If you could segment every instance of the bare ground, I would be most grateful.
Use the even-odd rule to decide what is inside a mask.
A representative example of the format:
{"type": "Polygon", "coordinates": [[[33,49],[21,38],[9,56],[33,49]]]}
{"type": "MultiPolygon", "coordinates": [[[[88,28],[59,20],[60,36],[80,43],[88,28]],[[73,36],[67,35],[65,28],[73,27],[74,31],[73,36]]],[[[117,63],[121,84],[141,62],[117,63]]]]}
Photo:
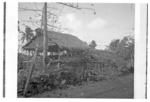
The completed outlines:
{"type": "Polygon", "coordinates": [[[96,82],[87,82],[83,84],[80,86],[69,86],[69,88],[65,89],[60,89],[52,91],[45,92],[41,94],[39,94],[33,97],[40,98],[40,97],[43,98],[133,98],[134,94],[134,81],[133,74],[127,74],[129,75],[122,76],[115,78],[114,78],[107,80],[96,82]]]}

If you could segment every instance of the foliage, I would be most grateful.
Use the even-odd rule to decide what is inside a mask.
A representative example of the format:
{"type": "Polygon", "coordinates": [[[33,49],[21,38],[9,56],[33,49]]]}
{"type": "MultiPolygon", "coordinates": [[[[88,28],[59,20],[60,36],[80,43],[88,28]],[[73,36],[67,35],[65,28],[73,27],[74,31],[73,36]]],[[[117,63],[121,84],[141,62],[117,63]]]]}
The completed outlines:
{"type": "Polygon", "coordinates": [[[35,29],[36,35],[37,36],[43,35],[42,34],[42,29],[41,28],[37,28],[35,29]]]}
{"type": "Polygon", "coordinates": [[[109,46],[109,50],[112,51],[116,51],[119,45],[120,40],[119,39],[115,39],[114,41],[113,39],[109,46]]]}
{"type": "Polygon", "coordinates": [[[95,41],[93,39],[89,45],[90,48],[95,49],[95,48],[97,45],[95,41]]]}
{"type": "MultiPolygon", "coordinates": [[[[125,37],[121,40],[113,41],[110,48],[112,50],[102,50],[90,49],[86,50],[83,52],[78,56],[73,56],[69,58],[65,57],[64,60],[68,63],[63,63],[61,67],[63,69],[60,71],[55,71],[57,72],[51,71],[47,71],[47,74],[41,74],[41,70],[39,69],[42,69],[41,63],[38,62],[36,65],[36,68],[33,76],[30,82],[29,86],[29,90],[27,94],[27,96],[32,96],[36,94],[41,93],[45,91],[50,91],[56,89],[61,89],[69,87],[69,85],[80,85],[85,81],[100,81],[111,77],[119,72],[125,73],[130,71],[132,73],[134,68],[132,60],[134,56],[134,39],[130,39],[129,37],[125,37]],[[90,62],[101,62],[103,66],[105,72],[103,74],[99,73],[98,72],[95,68],[90,62]],[[87,68],[87,62],[88,63],[88,67],[90,68],[87,68]]],[[[22,94],[26,80],[27,74],[29,69],[28,67],[26,68],[22,68],[21,67],[22,71],[18,72],[18,95],[22,95],[22,94]]],[[[21,54],[19,54],[19,63],[23,62],[20,60],[26,60],[27,58],[21,54]]],[[[53,69],[57,69],[51,64],[50,68],[53,69]]]]}
{"type": "Polygon", "coordinates": [[[24,44],[25,40],[27,42],[29,42],[34,36],[33,30],[28,26],[25,27],[25,32],[22,32],[22,38],[21,39],[24,44]]]}
{"type": "Polygon", "coordinates": [[[109,46],[109,50],[112,52],[115,52],[117,55],[122,57],[126,60],[130,59],[132,55],[133,57],[134,53],[134,39],[130,36],[126,36],[121,40],[117,39],[112,41],[109,46]]]}
{"type": "Polygon", "coordinates": [[[114,53],[115,54],[119,57],[123,58],[125,63],[125,66],[122,66],[122,71],[129,71],[133,72],[134,64],[134,40],[132,36],[125,36],[124,38],[120,40],[118,39],[112,41],[109,46],[109,51],[114,53]]]}
{"type": "MultiPolygon", "coordinates": [[[[47,71],[47,74],[41,74],[41,67],[38,65],[40,64],[39,61],[36,65],[36,67],[34,70],[29,86],[27,94],[27,96],[33,96],[33,95],[41,93],[45,91],[50,91],[56,89],[62,89],[66,88],[70,85],[81,85],[83,81],[94,81],[103,80],[103,76],[97,76],[96,72],[91,70],[87,71],[82,71],[82,68],[84,68],[85,64],[84,62],[89,61],[92,59],[85,54],[84,54],[83,56],[77,57],[79,58],[75,60],[70,63],[66,63],[66,64],[62,66],[62,70],[54,72],[55,71],[47,71]],[[39,67],[40,69],[36,68],[39,67]],[[84,56],[84,55],[86,55],[86,57],[84,56]]],[[[27,67],[19,70],[18,75],[18,96],[22,96],[23,94],[24,87],[27,77],[27,76],[29,72],[29,68],[31,67],[27,67]]],[[[23,59],[21,60],[25,60],[26,58],[26,56],[24,56],[21,54],[19,54],[19,57],[23,59]]],[[[54,69],[53,67],[51,64],[51,68],[54,69]]]]}
{"type": "MultiPolygon", "coordinates": [[[[80,81],[75,73],[70,71],[62,71],[60,72],[54,73],[54,72],[47,75],[48,74],[42,74],[35,77],[32,77],[32,79],[30,81],[28,90],[27,95],[28,96],[33,96],[33,95],[41,93],[45,91],[50,91],[56,89],[60,88],[59,89],[67,88],[69,84],[70,85],[77,85],[80,81]]],[[[26,77],[23,77],[23,76],[19,78],[21,80],[18,80],[18,95],[23,95],[24,86],[26,81],[26,77]]]]}

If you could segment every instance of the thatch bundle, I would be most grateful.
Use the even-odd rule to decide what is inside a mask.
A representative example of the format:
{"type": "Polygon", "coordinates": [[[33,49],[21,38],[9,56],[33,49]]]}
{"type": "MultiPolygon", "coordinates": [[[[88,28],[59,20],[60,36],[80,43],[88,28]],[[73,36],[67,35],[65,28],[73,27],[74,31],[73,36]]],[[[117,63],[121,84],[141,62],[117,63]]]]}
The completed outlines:
{"type": "MultiPolygon", "coordinates": [[[[80,39],[75,36],[68,34],[57,32],[51,31],[46,32],[48,33],[48,43],[49,49],[50,49],[55,52],[55,49],[56,51],[58,47],[62,49],[72,50],[77,49],[79,50],[88,49],[88,45],[84,42],[80,40],[80,39]]],[[[43,34],[37,36],[36,35],[33,39],[23,46],[23,49],[28,50],[34,50],[36,46],[37,43],[39,43],[39,50],[42,51],[43,47],[43,34]]]]}

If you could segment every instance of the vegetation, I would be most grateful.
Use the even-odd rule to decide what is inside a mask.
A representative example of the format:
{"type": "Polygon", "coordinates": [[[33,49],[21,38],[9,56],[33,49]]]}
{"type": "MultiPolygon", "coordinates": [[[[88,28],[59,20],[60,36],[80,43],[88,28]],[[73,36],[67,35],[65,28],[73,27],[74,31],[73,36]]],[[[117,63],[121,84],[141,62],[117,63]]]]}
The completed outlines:
{"type": "MultiPolygon", "coordinates": [[[[57,15],[56,17],[51,13],[49,18],[51,19],[48,24],[45,23],[45,26],[48,26],[49,29],[53,28],[53,31],[48,31],[46,29],[43,31],[47,31],[48,49],[52,54],[48,56],[49,58],[47,61],[49,66],[46,72],[42,72],[44,67],[42,61],[41,53],[43,50],[43,32],[40,28],[34,30],[28,26],[25,26],[25,30],[21,32],[21,29],[18,25],[18,32],[22,34],[21,37],[21,48],[22,48],[30,53],[30,51],[34,53],[36,45],[38,44],[39,57],[37,56],[35,67],[33,71],[27,92],[26,96],[29,97],[41,93],[45,91],[52,91],[52,90],[68,88],[70,86],[82,85],[83,82],[94,81],[101,81],[116,77],[117,76],[126,73],[134,72],[134,40],[131,36],[127,36],[122,39],[118,39],[114,40],[109,44],[108,49],[104,50],[96,50],[97,43],[93,39],[89,45],[81,40],[75,36],[69,34],[58,32],[57,27],[54,31],[55,25],[60,22],[57,21],[57,15]],[[60,51],[66,51],[66,53],[60,60],[59,57],[60,51]],[[56,56],[58,58],[51,58],[56,56]],[[57,53],[58,55],[52,55],[57,53]]],[[[18,87],[18,96],[23,96],[23,92],[25,88],[25,84],[27,81],[27,77],[29,73],[32,62],[32,57],[28,55],[22,54],[24,53],[18,51],[18,87]]],[[[72,7],[78,9],[83,9],[94,10],[87,8],[80,8],[78,5],[76,6],[66,3],[58,3],[65,6],[72,7]]],[[[42,21],[46,20],[41,19],[40,23],[44,24],[42,21]]],[[[44,12],[44,14],[50,13],[48,12],[44,12]]],[[[30,21],[31,21],[32,17],[29,17],[30,21]]],[[[95,9],[93,14],[96,14],[95,9]]],[[[47,47],[44,47],[45,50],[47,47]]],[[[18,23],[19,26],[19,20],[18,23]]]]}
{"type": "MultiPolygon", "coordinates": [[[[100,81],[115,77],[116,76],[121,75],[125,73],[129,73],[134,71],[134,40],[131,36],[127,36],[120,40],[118,39],[112,41],[106,50],[99,50],[95,49],[96,45],[96,41],[92,41],[90,45],[89,45],[91,48],[84,50],[77,49],[73,51],[74,50],[68,50],[71,54],[71,52],[75,53],[76,51],[76,54],[72,54],[72,56],[71,57],[63,56],[62,60],[60,63],[60,68],[62,68],[57,70],[57,68],[56,63],[52,63],[49,67],[47,73],[41,73],[43,68],[42,63],[42,59],[39,55],[36,62],[36,67],[34,70],[31,80],[29,84],[29,88],[27,94],[27,96],[33,96],[33,95],[41,93],[45,91],[49,91],[57,89],[62,89],[67,88],[71,85],[76,86],[76,85],[80,85],[84,82],[91,81],[100,81]],[[96,68],[95,65],[100,65],[96,68]],[[99,71],[99,68],[101,68],[101,71],[99,71]]],[[[31,62],[30,63],[31,58],[30,56],[19,53],[18,56],[18,96],[22,96],[26,80],[28,75],[31,62]]],[[[36,32],[40,37],[41,31],[40,29],[36,29],[36,32]]],[[[27,32],[30,32],[31,35],[30,29],[27,30],[27,32]]]]}
{"type": "Polygon", "coordinates": [[[134,66],[134,38],[131,36],[125,36],[124,38],[120,40],[118,39],[112,41],[109,46],[108,51],[109,51],[117,55],[117,56],[122,58],[126,64],[126,66],[123,66],[126,68],[120,70],[129,71],[133,72],[134,66]]]}
{"type": "Polygon", "coordinates": [[[22,32],[22,37],[21,40],[23,44],[25,41],[28,42],[34,37],[34,34],[32,29],[28,26],[25,27],[25,32],[22,32]]]}
{"type": "Polygon", "coordinates": [[[90,48],[95,49],[95,48],[97,45],[95,41],[93,39],[89,45],[90,48]]]}

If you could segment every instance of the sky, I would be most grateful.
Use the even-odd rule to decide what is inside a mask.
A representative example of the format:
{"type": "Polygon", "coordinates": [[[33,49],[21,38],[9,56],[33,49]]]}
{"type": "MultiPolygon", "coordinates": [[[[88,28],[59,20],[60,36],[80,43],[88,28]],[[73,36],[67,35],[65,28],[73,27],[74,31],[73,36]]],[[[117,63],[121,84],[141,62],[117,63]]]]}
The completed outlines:
{"type": "MultiPolygon", "coordinates": [[[[58,15],[58,20],[63,28],[65,28],[70,29],[64,32],[77,36],[80,39],[88,43],[89,43],[93,40],[95,40],[97,44],[97,49],[104,49],[112,40],[116,39],[120,39],[128,35],[133,35],[134,33],[134,13],[135,13],[134,9],[134,4],[130,4],[124,3],[123,4],[119,3],[97,3],[93,4],[89,3],[78,3],[78,7],[83,8],[91,8],[95,10],[96,14],[95,15],[93,10],[85,9],[79,10],[65,6],[60,4],[48,3],[48,7],[50,7],[57,8],[57,10],[49,8],[48,9],[48,11],[52,11],[58,15]]],[[[23,24],[31,25],[34,28],[38,27],[37,26],[28,22],[25,21],[28,20],[32,19],[40,21],[41,17],[36,15],[41,13],[42,12],[19,11],[19,22],[23,21],[23,24]]],[[[19,3],[19,8],[41,9],[43,8],[43,3],[21,3],[20,5],[19,3]]]]}

